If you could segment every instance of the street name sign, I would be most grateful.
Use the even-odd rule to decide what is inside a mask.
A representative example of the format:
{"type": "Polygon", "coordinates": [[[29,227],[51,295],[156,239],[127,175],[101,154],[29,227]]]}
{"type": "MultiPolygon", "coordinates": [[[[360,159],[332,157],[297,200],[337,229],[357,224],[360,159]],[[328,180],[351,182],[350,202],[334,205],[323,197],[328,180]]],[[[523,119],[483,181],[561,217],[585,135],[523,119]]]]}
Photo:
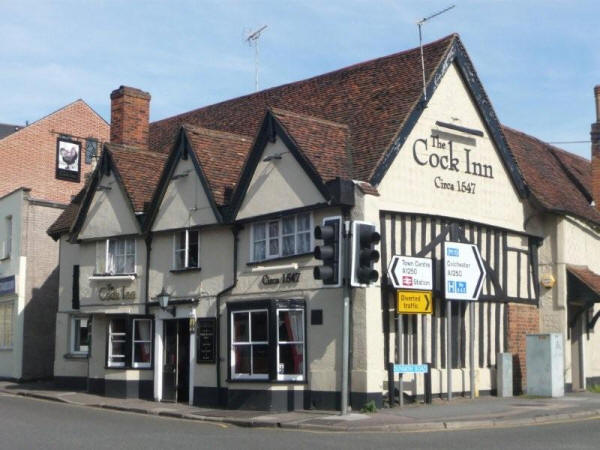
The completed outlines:
{"type": "Polygon", "coordinates": [[[408,373],[428,373],[428,366],[425,364],[394,364],[393,369],[394,373],[399,373],[403,374],[408,373]]]}
{"type": "Polygon", "coordinates": [[[486,274],[478,247],[474,244],[470,244],[453,242],[445,242],[444,262],[445,274],[445,296],[446,300],[460,300],[473,301],[478,300],[482,289],[486,274]]]}
{"type": "Polygon", "coordinates": [[[433,310],[432,301],[432,295],[431,291],[413,291],[397,290],[397,305],[396,312],[399,314],[432,314],[433,310]]]}
{"type": "Polygon", "coordinates": [[[388,266],[388,277],[392,285],[397,289],[404,289],[425,291],[433,289],[432,274],[432,262],[431,258],[423,258],[394,255],[391,260],[388,266]]]}

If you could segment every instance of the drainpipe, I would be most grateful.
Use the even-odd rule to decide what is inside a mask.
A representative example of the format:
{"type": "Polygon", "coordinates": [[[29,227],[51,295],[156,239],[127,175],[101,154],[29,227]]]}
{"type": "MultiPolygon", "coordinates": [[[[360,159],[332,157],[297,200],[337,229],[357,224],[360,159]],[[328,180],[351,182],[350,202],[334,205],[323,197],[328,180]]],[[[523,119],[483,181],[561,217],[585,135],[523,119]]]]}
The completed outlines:
{"type": "Polygon", "coordinates": [[[221,291],[216,296],[216,335],[217,339],[216,346],[216,359],[217,395],[219,407],[222,405],[221,390],[221,350],[220,343],[221,303],[221,296],[233,289],[237,284],[237,278],[238,246],[239,238],[238,236],[240,228],[233,226],[232,231],[234,240],[233,259],[233,283],[229,286],[221,291]]]}
{"type": "Polygon", "coordinates": [[[149,290],[149,279],[150,259],[152,244],[152,236],[149,232],[145,239],[146,247],[146,256],[145,279],[145,295],[146,299],[145,304],[145,314],[149,316],[149,307],[148,303],[150,298],[148,290],[149,290]]]}

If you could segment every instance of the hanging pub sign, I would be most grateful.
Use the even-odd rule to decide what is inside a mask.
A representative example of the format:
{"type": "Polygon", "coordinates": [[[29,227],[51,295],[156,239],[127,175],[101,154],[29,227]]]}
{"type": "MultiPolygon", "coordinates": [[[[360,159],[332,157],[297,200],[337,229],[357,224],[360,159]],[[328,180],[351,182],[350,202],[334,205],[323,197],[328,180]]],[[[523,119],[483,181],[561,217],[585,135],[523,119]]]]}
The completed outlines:
{"type": "Polygon", "coordinates": [[[210,317],[208,318],[198,318],[196,321],[196,337],[197,341],[196,350],[197,355],[196,356],[197,363],[202,364],[211,364],[216,362],[216,318],[210,317]]]}
{"type": "Polygon", "coordinates": [[[56,154],[56,178],[59,179],[78,182],[80,181],[81,161],[81,145],[79,142],[66,138],[60,137],[57,139],[56,154]]]}

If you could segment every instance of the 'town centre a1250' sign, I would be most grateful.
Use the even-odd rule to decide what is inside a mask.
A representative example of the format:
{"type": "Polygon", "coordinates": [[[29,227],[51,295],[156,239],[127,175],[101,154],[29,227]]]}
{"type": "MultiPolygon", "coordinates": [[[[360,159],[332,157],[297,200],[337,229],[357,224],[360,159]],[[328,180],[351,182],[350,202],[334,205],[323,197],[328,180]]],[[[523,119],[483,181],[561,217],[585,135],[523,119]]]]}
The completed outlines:
{"type": "Polygon", "coordinates": [[[388,273],[388,277],[392,285],[397,289],[397,307],[396,309],[398,314],[431,314],[433,310],[433,297],[431,292],[433,288],[432,265],[432,260],[429,258],[423,258],[394,255],[390,263],[388,273]]]}

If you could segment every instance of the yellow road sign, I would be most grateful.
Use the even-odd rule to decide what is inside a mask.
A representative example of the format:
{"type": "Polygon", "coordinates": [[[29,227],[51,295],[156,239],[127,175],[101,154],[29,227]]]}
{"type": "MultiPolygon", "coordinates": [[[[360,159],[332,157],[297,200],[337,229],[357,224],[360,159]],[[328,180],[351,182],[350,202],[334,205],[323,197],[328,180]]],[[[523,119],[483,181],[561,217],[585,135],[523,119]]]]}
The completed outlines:
{"type": "Polygon", "coordinates": [[[397,307],[396,312],[399,314],[432,314],[433,310],[433,299],[431,291],[420,291],[398,290],[397,293],[397,307]]]}

